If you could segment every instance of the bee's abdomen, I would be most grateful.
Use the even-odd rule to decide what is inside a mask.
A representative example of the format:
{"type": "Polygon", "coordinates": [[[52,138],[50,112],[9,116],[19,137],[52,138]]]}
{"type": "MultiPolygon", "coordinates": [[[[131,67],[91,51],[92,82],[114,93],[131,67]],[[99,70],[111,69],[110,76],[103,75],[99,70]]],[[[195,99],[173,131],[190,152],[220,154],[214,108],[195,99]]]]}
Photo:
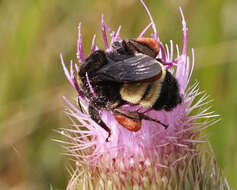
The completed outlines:
{"type": "Polygon", "coordinates": [[[175,107],[182,102],[182,100],[179,94],[179,89],[177,81],[171,73],[167,71],[166,74],[165,78],[163,82],[160,94],[158,99],[154,105],[153,108],[157,110],[166,109],[164,110],[169,111],[171,110],[175,107]]]}
{"type": "Polygon", "coordinates": [[[138,82],[134,83],[130,83],[124,84],[120,90],[121,97],[123,100],[133,104],[138,104],[146,108],[150,108],[153,107],[153,106],[159,98],[161,91],[163,82],[165,78],[166,74],[166,72],[162,66],[162,71],[158,76],[158,77],[153,78],[138,82]]]}
{"type": "Polygon", "coordinates": [[[150,108],[153,107],[153,106],[159,97],[161,89],[161,82],[160,80],[156,80],[152,82],[147,86],[147,90],[144,95],[142,99],[140,100],[139,105],[140,105],[146,108],[150,108]]]}
{"type": "Polygon", "coordinates": [[[161,80],[154,80],[156,81],[148,82],[142,82],[130,84],[124,84],[120,90],[121,98],[126,101],[133,104],[138,104],[146,108],[150,108],[153,107],[153,106],[159,97],[161,90],[162,83],[161,80]]]}
{"type": "Polygon", "coordinates": [[[133,104],[139,104],[140,101],[143,97],[145,93],[149,83],[147,82],[139,82],[135,83],[129,83],[123,84],[123,85],[120,90],[120,94],[123,100],[133,104]]]}

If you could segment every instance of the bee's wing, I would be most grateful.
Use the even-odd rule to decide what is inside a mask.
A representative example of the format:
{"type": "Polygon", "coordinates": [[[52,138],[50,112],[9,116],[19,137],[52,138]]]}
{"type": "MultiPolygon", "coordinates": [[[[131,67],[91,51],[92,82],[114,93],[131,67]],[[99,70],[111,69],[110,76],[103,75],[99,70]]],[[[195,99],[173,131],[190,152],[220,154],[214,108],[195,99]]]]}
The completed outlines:
{"type": "Polygon", "coordinates": [[[158,75],[162,72],[162,67],[160,63],[155,59],[143,54],[139,54],[135,56],[134,56],[115,62],[110,62],[104,66],[96,72],[97,77],[102,80],[118,82],[127,82],[125,83],[140,81],[144,80],[149,79],[158,75]]]}

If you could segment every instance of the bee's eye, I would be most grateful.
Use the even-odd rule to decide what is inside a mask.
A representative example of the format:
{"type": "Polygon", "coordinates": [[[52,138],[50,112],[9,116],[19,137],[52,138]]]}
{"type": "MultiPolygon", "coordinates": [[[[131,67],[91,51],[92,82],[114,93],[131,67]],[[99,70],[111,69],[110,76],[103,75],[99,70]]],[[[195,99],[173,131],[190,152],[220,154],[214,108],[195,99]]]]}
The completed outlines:
{"type": "Polygon", "coordinates": [[[117,41],[116,41],[112,43],[112,48],[114,49],[121,48],[121,42],[117,41]]]}

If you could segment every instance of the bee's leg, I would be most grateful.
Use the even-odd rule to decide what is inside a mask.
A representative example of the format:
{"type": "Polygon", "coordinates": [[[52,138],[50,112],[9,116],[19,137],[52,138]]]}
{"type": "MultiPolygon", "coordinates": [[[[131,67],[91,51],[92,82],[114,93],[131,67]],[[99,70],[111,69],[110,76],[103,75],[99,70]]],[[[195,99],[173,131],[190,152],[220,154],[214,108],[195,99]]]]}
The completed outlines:
{"type": "Polygon", "coordinates": [[[122,110],[118,108],[114,109],[113,112],[115,114],[119,114],[131,119],[135,120],[136,121],[141,120],[139,116],[139,113],[137,112],[130,112],[123,110],[122,110]]]}
{"type": "Polygon", "coordinates": [[[111,131],[101,119],[97,108],[95,106],[93,102],[94,101],[90,102],[88,110],[89,112],[89,114],[92,120],[93,120],[105,130],[108,134],[107,139],[106,137],[106,142],[108,142],[110,137],[111,137],[111,131]]]}
{"type": "Polygon", "coordinates": [[[116,114],[120,114],[131,119],[136,120],[142,120],[142,119],[155,122],[161,124],[166,130],[168,127],[169,126],[165,124],[158,120],[157,120],[145,115],[145,114],[137,112],[130,112],[119,109],[114,109],[113,113],[114,112],[116,114]]]}
{"type": "Polygon", "coordinates": [[[142,119],[155,122],[160,124],[161,125],[166,129],[168,128],[168,125],[165,124],[158,120],[157,120],[145,115],[146,114],[140,113],[138,113],[140,118],[141,119],[142,119]]]}

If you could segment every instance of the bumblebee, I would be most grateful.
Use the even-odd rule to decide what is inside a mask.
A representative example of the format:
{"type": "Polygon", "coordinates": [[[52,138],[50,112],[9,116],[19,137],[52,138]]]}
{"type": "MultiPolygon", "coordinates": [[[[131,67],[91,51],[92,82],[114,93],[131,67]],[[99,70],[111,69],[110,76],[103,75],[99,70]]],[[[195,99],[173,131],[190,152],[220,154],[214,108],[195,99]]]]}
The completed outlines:
{"type": "Polygon", "coordinates": [[[102,120],[99,113],[100,109],[105,109],[111,112],[115,118],[122,126],[131,131],[138,131],[141,127],[141,120],[148,120],[161,124],[165,129],[169,126],[140,112],[130,112],[122,110],[121,107],[126,104],[138,105],[148,109],[161,110],[169,111],[181,103],[182,100],[179,94],[179,89],[177,81],[173,75],[167,70],[164,67],[160,60],[156,59],[160,49],[160,45],[154,38],[138,38],[136,39],[130,39],[114,42],[112,45],[112,51],[106,52],[102,50],[98,50],[91,54],[80,67],[79,74],[79,87],[89,101],[88,111],[91,118],[105,130],[107,131],[108,135],[106,141],[108,141],[111,135],[111,130],[102,120]]]}

